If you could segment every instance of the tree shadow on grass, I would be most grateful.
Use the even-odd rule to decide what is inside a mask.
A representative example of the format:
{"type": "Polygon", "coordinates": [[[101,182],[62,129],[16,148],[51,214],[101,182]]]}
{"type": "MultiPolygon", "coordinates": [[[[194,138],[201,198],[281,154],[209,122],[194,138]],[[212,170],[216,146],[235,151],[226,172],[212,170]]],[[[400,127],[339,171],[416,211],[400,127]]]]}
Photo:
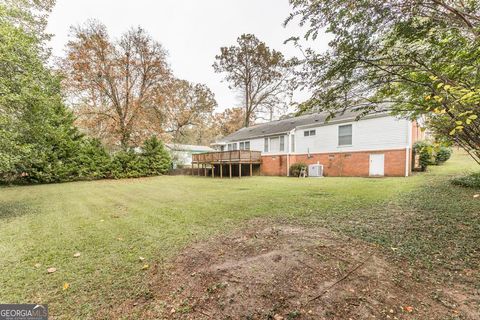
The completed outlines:
{"type": "Polygon", "coordinates": [[[32,207],[27,203],[15,201],[8,201],[4,202],[0,202],[0,221],[7,221],[11,219],[34,213],[34,211],[32,207]]]}

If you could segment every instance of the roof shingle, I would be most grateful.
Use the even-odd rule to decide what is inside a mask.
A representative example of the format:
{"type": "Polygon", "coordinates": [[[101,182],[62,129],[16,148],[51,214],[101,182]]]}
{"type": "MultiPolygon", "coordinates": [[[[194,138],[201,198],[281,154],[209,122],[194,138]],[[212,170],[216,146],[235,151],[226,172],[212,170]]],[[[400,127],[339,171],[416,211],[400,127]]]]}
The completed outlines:
{"type": "MultiPolygon", "coordinates": [[[[325,124],[330,113],[326,112],[319,113],[309,114],[296,117],[259,124],[252,126],[243,128],[219,140],[217,143],[232,141],[236,141],[284,133],[288,132],[300,126],[306,126],[316,124],[325,124]]],[[[334,118],[329,119],[329,121],[353,120],[362,113],[360,111],[346,110],[345,112],[336,114],[334,118]]]]}

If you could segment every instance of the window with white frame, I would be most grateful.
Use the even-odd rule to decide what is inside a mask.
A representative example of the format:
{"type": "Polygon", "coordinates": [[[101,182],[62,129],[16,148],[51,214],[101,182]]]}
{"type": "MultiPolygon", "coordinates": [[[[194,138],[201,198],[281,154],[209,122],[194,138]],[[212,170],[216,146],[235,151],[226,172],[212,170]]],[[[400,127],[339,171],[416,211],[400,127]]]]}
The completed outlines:
{"type": "Polygon", "coordinates": [[[264,152],[269,152],[269,138],[264,138],[264,152]]]}
{"type": "Polygon", "coordinates": [[[280,141],[279,137],[271,137],[270,140],[269,144],[270,146],[270,152],[279,152],[280,150],[280,141]]]}
{"type": "Polygon", "coordinates": [[[291,136],[291,152],[295,152],[295,136],[293,133],[291,136]]]}
{"type": "Polygon", "coordinates": [[[345,146],[352,145],[352,125],[350,124],[346,125],[342,125],[338,127],[338,145],[341,146],[345,146]]]}
{"type": "Polygon", "coordinates": [[[280,142],[279,151],[283,152],[285,149],[285,141],[284,136],[280,136],[280,142]]]}
{"type": "Polygon", "coordinates": [[[242,141],[244,142],[240,142],[239,145],[239,149],[242,150],[250,150],[250,141],[242,141]]]}
{"type": "Polygon", "coordinates": [[[305,129],[304,134],[305,137],[310,136],[315,136],[316,134],[316,130],[306,130],[305,129]]]}

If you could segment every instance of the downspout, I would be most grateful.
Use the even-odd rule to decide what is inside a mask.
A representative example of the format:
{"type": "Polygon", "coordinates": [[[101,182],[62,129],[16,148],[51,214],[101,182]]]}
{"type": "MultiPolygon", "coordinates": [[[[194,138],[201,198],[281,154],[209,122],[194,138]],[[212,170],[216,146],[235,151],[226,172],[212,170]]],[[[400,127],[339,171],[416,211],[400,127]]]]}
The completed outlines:
{"type": "Polygon", "coordinates": [[[407,143],[405,161],[405,177],[408,177],[409,175],[409,169],[411,161],[410,156],[410,152],[412,141],[412,121],[408,120],[407,125],[407,143]]]}
{"type": "Polygon", "coordinates": [[[295,132],[295,129],[292,129],[287,135],[287,171],[287,177],[291,176],[290,175],[290,158],[292,142],[291,140],[292,134],[293,133],[295,132]]]}
{"type": "Polygon", "coordinates": [[[291,133],[290,131],[287,135],[287,177],[291,176],[290,175],[290,155],[291,143],[290,139],[291,135],[291,133]]]}

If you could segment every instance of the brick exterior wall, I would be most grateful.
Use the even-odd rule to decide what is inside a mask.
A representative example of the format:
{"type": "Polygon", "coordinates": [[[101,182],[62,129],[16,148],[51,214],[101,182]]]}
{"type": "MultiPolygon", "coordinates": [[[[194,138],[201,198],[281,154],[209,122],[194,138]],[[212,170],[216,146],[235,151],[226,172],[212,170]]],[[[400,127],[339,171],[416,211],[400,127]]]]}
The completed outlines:
{"type": "MultiPolygon", "coordinates": [[[[287,156],[283,155],[279,156],[262,156],[262,162],[260,167],[262,175],[271,176],[287,176],[287,156]]],[[[294,158],[290,155],[290,162],[294,158]]],[[[290,165],[294,163],[295,162],[291,162],[290,165]]]]}
{"type": "Polygon", "coordinates": [[[412,145],[416,142],[420,140],[424,140],[425,138],[425,132],[421,130],[420,126],[418,125],[417,121],[413,121],[412,124],[412,145]]]}
{"type": "MultiPolygon", "coordinates": [[[[398,150],[366,151],[359,152],[320,154],[302,155],[290,155],[289,165],[299,162],[307,164],[315,164],[318,162],[324,166],[324,176],[344,176],[365,177],[369,176],[369,158],[370,154],[385,154],[385,165],[384,172],[385,176],[405,176],[405,171],[406,149],[398,150]]],[[[287,176],[287,155],[276,156],[262,156],[261,175],[278,176],[287,176]]]]}

